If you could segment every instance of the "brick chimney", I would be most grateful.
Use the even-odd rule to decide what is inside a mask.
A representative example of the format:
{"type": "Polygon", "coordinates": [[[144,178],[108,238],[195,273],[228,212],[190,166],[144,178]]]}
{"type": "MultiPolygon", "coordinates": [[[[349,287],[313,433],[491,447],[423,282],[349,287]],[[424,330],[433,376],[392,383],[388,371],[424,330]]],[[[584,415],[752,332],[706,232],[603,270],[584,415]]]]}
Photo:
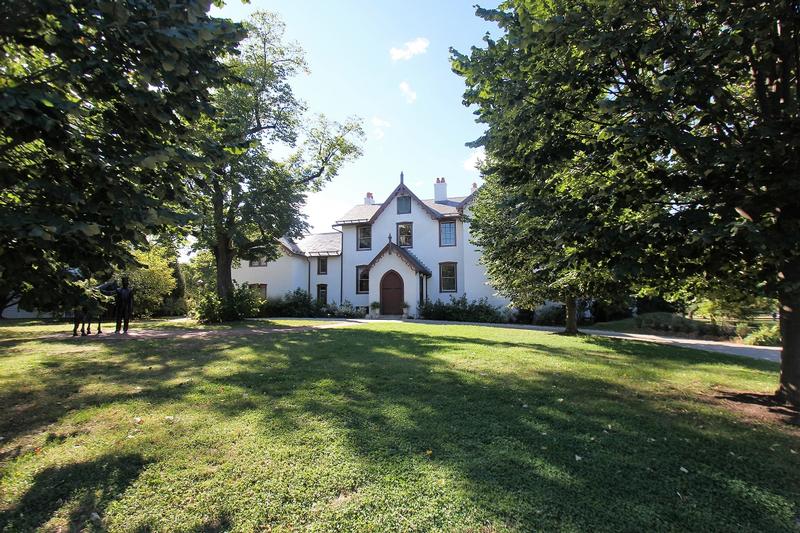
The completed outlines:
{"type": "Polygon", "coordinates": [[[365,197],[364,200],[364,204],[367,205],[373,205],[374,203],[374,198],[372,193],[371,192],[367,192],[365,197]]]}
{"type": "Polygon", "coordinates": [[[440,178],[437,178],[434,187],[434,202],[444,202],[448,200],[447,193],[447,185],[444,177],[440,178]]]}

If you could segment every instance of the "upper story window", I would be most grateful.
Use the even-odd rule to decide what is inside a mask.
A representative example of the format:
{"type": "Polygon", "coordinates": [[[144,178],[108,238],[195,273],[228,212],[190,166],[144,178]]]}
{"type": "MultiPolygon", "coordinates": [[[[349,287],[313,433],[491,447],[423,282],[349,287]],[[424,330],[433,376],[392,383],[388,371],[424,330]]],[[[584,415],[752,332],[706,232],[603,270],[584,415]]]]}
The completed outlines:
{"type": "Polygon", "coordinates": [[[367,225],[363,226],[357,226],[357,250],[371,250],[371,226],[367,225]]]}
{"type": "Polygon", "coordinates": [[[258,267],[267,266],[267,262],[265,258],[257,258],[259,259],[251,260],[249,262],[249,266],[252,267],[258,267]]]}
{"type": "Polygon", "coordinates": [[[318,257],[317,262],[317,275],[326,275],[328,272],[328,257],[318,257]]]}
{"type": "Polygon", "coordinates": [[[457,267],[456,263],[450,262],[440,263],[439,268],[439,280],[440,292],[457,292],[457,267]]]}
{"type": "Polygon", "coordinates": [[[356,293],[362,294],[369,292],[369,270],[367,270],[366,266],[357,266],[356,268],[357,280],[356,293]]]}
{"type": "Polygon", "coordinates": [[[439,244],[441,247],[452,246],[456,246],[456,221],[446,221],[444,222],[440,222],[439,229],[439,244]]]}
{"type": "Polygon", "coordinates": [[[412,222],[405,222],[403,223],[397,223],[397,244],[402,247],[413,247],[412,222]]]}
{"type": "Polygon", "coordinates": [[[406,214],[411,213],[411,196],[398,196],[396,200],[397,206],[397,214],[406,214]]]}

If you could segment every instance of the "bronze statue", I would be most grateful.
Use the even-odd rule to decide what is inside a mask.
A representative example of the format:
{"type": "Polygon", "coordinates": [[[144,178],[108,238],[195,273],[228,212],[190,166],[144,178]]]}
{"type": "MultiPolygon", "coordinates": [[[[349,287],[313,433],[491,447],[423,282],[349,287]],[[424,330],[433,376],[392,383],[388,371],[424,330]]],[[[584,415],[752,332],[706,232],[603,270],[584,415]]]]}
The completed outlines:
{"type": "Polygon", "coordinates": [[[115,298],[115,308],[116,328],[115,333],[119,335],[121,327],[123,328],[123,333],[127,334],[130,320],[133,310],[133,302],[134,298],[133,289],[129,287],[129,278],[125,275],[122,279],[122,287],[118,287],[114,292],[115,298]]]}

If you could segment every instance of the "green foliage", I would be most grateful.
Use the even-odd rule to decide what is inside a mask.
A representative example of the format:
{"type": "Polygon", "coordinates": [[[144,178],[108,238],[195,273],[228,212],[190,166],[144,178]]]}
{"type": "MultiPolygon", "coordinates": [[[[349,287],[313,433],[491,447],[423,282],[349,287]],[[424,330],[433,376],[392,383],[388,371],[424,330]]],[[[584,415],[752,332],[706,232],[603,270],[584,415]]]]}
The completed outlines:
{"type": "Polygon", "coordinates": [[[773,313],[777,308],[777,302],[773,299],[739,292],[727,291],[716,291],[705,294],[703,298],[693,306],[694,314],[710,318],[714,321],[725,319],[744,320],[749,319],[759,314],[773,313]]]}
{"type": "Polygon", "coordinates": [[[715,339],[729,339],[736,336],[737,329],[733,324],[716,323],[690,319],[666,312],[655,312],[636,316],[635,323],[637,328],[644,331],[665,332],[683,334],[690,336],[709,337],[715,339]]]}
{"type": "Polygon", "coordinates": [[[258,317],[292,317],[301,318],[322,316],[322,309],[312,297],[304,290],[298,288],[293,291],[287,292],[285,296],[274,298],[268,298],[262,302],[258,312],[258,317]]]}
{"type": "Polygon", "coordinates": [[[220,298],[215,292],[205,290],[198,294],[192,301],[192,306],[190,310],[190,315],[201,323],[215,323],[240,320],[260,316],[259,311],[264,302],[257,292],[246,285],[235,285],[233,291],[224,299],[220,298]]]}
{"type": "Polygon", "coordinates": [[[134,290],[134,314],[139,317],[152,317],[162,308],[164,301],[176,287],[177,283],[167,250],[159,246],[153,246],[146,250],[133,252],[133,256],[136,262],[142,265],[127,272],[131,286],[134,290]]]}
{"type": "Polygon", "coordinates": [[[477,9],[477,15],[500,26],[498,39],[486,34],[486,47],[472,49],[469,56],[453,51],[453,69],[466,80],[465,105],[476,105],[478,120],[487,126],[486,134],[474,143],[486,146],[488,182],[496,186],[494,209],[476,210],[477,239],[488,251],[488,272],[513,297],[529,288],[537,294],[572,275],[577,280],[598,273],[638,288],[655,287],[666,293],[726,288],[780,300],[786,328],[797,339],[784,345],[781,393],[800,406],[800,232],[800,123],[800,53],[800,19],[796,0],[701,2],[690,0],[570,0],[547,2],[540,0],[506,0],[496,10],[477,9]],[[502,274],[501,257],[510,257],[509,274],[502,274]]]}
{"type": "Polygon", "coordinates": [[[227,57],[227,65],[238,77],[238,82],[228,84],[213,96],[218,113],[199,122],[197,127],[213,150],[214,162],[191,177],[190,186],[193,192],[189,209],[195,217],[194,231],[198,248],[213,250],[217,274],[216,291],[223,300],[233,287],[230,270],[235,259],[277,258],[279,251],[278,239],[286,235],[299,236],[307,226],[300,211],[307,192],[318,189],[336,176],[344,164],[360,156],[364,135],[359,119],[349,119],[342,123],[330,121],[321,115],[310,121],[304,121],[304,105],[295,97],[290,82],[295,74],[308,70],[302,52],[296,45],[284,42],[284,25],[275,14],[256,11],[246,23],[247,35],[240,48],[240,54],[227,57]],[[273,154],[275,146],[281,152],[292,151],[287,157],[280,159],[273,154]]]}
{"type": "Polygon", "coordinates": [[[356,307],[346,299],[342,304],[338,305],[334,302],[329,303],[328,305],[321,310],[321,316],[335,318],[363,318],[367,315],[363,308],[356,307]]]}
{"type": "Polygon", "coordinates": [[[768,324],[763,324],[755,331],[751,333],[744,338],[744,343],[749,345],[770,346],[780,346],[782,341],[781,337],[780,328],[778,323],[770,323],[768,324]]]}
{"type": "Polygon", "coordinates": [[[506,321],[506,317],[500,308],[491,305],[486,298],[469,301],[465,294],[458,298],[450,297],[450,302],[443,302],[438,299],[434,302],[428,299],[419,305],[418,311],[421,318],[432,320],[497,323],[506,321]]]}
{"type": "Polygon", "coordinates": [[[101,279],[109,275],[113,267],[123,268],[132,262],[131,249],[146,246],[147,236],[184,219],[180,207],[187,197],[183,179],[200,164],[193,125],[205,114],[213,114],[209,90],[222,85],[230,73],[218,58],[232,54],[243,33],[237,23],[208,16],[208,1],[187,0],[178,8],[162,1],[146,0],[132,2],[65,0],[5,0],[0,7],[0,151],[0,293],[20,293],[26,306],[47,310],[55,307],[78,290],[63,273],[68,266],[101,279]]]}
{"type": "Polygon", "coordinates": [[[190,298],[193,298],[206,291],[216,292],[216,279],[215,260],[213,254],[207,250],[199,250],[190,258],[189,262],[182,265],[182,271],[184,274],[186,295],[190,298]]]}

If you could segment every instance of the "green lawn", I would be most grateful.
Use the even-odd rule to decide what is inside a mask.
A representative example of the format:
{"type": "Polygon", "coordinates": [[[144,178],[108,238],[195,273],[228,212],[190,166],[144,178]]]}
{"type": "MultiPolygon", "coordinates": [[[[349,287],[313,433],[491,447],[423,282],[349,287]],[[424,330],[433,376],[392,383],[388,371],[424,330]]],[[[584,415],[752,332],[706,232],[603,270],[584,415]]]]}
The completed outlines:
{"type": "Polygon", "coordinates": [[[615,339],[580,337],[489,327],[380,323],[346,328],[273,334],[105,342],[94,338],[2,339],[0,348],[0,531],[56,530],[167,531],[443,531],[484,532],[550,530],[577,531],[796,531],[800,504],[800,439],[795,427],[746,417],[715,401],[715,389],[770,393],[776,385],[778,366],[772,363],[615,339]]]}

